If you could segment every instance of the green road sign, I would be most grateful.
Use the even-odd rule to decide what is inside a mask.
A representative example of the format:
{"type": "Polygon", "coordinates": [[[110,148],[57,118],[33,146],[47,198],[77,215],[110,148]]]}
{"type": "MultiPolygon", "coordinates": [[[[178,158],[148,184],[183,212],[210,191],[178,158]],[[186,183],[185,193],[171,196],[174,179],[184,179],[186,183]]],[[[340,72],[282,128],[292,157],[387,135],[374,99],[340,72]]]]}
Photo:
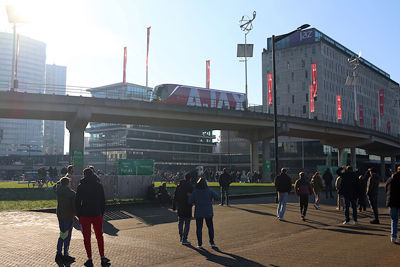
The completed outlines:
{"type": "Polygon", "coordinates": [[[73,153],[73,165],[76,167],[83,167],[83,151],[79,150],[74,150],[73,153]]]}
{"type": "Polygon", "coordinates": [[[154,167],[154,161],[152,160],[138,160],[120,159],[118,162],[118,174],[121,175],[153,175],[154,167]]]}
{"type": "Polygon", "coordinates": [[[264,172],[271,172],[271,161],[269,160],[265,160],[264,163],[264,172]]]}

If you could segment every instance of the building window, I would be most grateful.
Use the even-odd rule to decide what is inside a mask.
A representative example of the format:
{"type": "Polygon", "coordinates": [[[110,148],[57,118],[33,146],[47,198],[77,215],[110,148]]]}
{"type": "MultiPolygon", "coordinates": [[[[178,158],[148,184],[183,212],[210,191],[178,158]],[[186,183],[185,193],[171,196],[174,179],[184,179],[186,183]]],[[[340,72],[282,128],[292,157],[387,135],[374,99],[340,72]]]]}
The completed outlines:
{"type": "Polygon", "coordinates": [[[292,114],[291,113],[291,110],[289,106],[288,108],[288,115],[292,114]]]}
{"type": "Polygon", "coordinates": [[[312,54],[315,54],[316,53],[316,49],[315,45],[312,45],[312,54]]]}
{"type": "Polygon", "coordinates": [[[306,112],[306,107],[307,106],[303,105],[303,114],[307,113],[306,112]]]}
{"type": "Polygon", "coordinates": [[[306,58],[308,55],[308,49],[309,48],[305,47],[304,51],[305,53],[306,58]]]}
{"type": "Polygon", "coordinates": [[[302,90],[305,91],[305,82],[302,82],[302,90]]]}
{"type": "Polygon", "coordinates": [[[301,63],[303,69],[305,66],[305,62],[302,58],[301,63]]]}
{"type": "Polygon", "coordinates": [[[288,60],[287,65],[287,69],[290,69],[290,62],[288,60]]]}
{"type": "Polygon", "coordinates": [[[290,93],[290,84],[288,84],[288,93],[290,93]]]}
{"type": "Polygon", "coordinates": [[[292,50],[290,53],[290,56],[294,56],[294,52],[292,50]]]}
{"type": "Polygon", "coordinates": [[[309,97],[307,92],[306,94],[306,102],[308,102],[309,97]]]}
{"type": "Polygon", "coordinates": [[[295,102],[295,97],[296,96],[292,95],[292,104],[296,103],[295,102]]]}
{"type": "Polygon", "coordinates": [[[307,80],[308,76],[308,72],[309,71],[305,70],[305,77],[307,80]]]}
{"type": "Polygon", "coordinates": [[[292,71],[291,76],[292,81],[294,81],[294,71],[293,73],[292,71]]]}
{"type": "Polygon", "coordinates": [[[277,97],[277,105],[280,105],[280,97],[277,97]]]}

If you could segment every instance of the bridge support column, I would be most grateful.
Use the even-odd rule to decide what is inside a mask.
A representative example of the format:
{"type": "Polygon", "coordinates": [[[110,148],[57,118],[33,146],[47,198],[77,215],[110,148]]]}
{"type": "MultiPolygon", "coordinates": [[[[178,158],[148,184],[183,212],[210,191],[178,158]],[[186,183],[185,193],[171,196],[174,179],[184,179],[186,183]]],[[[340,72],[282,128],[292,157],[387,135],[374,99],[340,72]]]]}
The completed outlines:
{"type": "Polygon", "coordinates": [[[263,157],[262,166],[262,176],[263,182],[265,182],[273,180],[271,176],[271,170],[270,151],[270,143],[271,139],[264,139],[262,145],[263,154],[262,152],[263,157]]]}
{"type": "Polygon", "coordinates": [[[342,162],[342,156],[344,149],[345,148],[338,148],[338,158],[337,156],[338,160],[338,166],[341,167],[342,165],[341,160],[342,162]]]}
{"type": "Polygon", "coordinates": [[[385,174],[386,176],[385,161],[385,156],[381,155],[380,158],[380,172],[381,180],[384,181],[385,181],[386,177],[385,174]]]}
{"type": "Polygon", "coordinates": [[[357,167],[356,160],[356,149],[355,147],[351,147],[350,149],[351,153],[351,157],[350,159],[351,161],[351,165],[354,171],[355,171],[357,167]]]}
{"type": "Polygon", "coordinates": [[[74,169],[75,175],[81,175],[84,167],[84,132],[87,126],[91,116],[91,112],[84,109],[80,109],[74,117],[66,122],[66,127],[70,133],[69,156],[70,163],[74,165],[74,169]]]}
{"type": "Polygon", "coordinates": [[[251,168],[251,172],[254,173],[254,171],[259,171],[259,164],[258,145],[258,141],[256,138],[255,140],[251,140],[250,145],[250,152],[251,168]]]}

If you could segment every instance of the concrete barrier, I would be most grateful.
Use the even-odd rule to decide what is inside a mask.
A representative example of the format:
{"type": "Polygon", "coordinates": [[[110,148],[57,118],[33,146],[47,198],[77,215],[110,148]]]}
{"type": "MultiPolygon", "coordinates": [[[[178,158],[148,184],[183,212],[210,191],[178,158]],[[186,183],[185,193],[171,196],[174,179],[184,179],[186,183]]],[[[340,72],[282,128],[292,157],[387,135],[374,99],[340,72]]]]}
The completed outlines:
{"type": "MultiPolygon", "coordinates": [[[[103,186],[105,194],[105,198],[108,200],[113,199],[130,199],[145,198],[146,196],[148,187],[152,184],[152,176],[128,176],[106,175],[100,175],[99,177],[100,181],[103,186]]],[[[82,176],[73,175],[72,178],[71,188],[76,191],[78,185],[82,176]]]]}

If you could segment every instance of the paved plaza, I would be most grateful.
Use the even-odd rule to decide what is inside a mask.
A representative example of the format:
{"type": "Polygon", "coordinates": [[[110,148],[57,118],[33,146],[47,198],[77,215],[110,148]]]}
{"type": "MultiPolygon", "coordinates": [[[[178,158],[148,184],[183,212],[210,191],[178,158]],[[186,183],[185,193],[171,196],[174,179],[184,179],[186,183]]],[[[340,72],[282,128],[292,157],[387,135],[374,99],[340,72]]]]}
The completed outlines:
{"type": "MultiPolygon", "coordinates": [[[[301,220],[296,196],[290,196],[286,214],[286,223],[276,219],[276,205],[272,197],[233,200],[231,207],[214,206],[215,242],[219,249],[213,250],[208,243],[207,230],[203,229],[204,250],[196,249],[195,221],[192,221],[189,239],[193,246],[182,246],[178,241],[176,217],[174,211],[154,205],[144,205],[128,207],[109,208],[106,213],[104,227],[106,256],[111,259],[112,266],[288,266],[400,266],[400,246],[389,243],[390,221],[387,209],[381,206],[381,225],[368,224],[372,217],[371,210],[360,214],[359,226],[341,224],[344,219],[343,212],[335,210],[334,201],[323,199],[321,209],[316,211],[310,202],[306,223],[301,220]]],[[[58,235],[58,227],[56,215],[50,212],[20,211],[0,213],[0,266],[56,266],[54,260],[58,235]]],[[[82,234],[78,230],[80,225],[75,222],[70,249],[70,254],[76,258],[76,262],[71,266],[82,266],[86,259],[82,234]]],[[[96,240],[92,234],[92,246],[95,266],[100,266],[96,240]]]]}

